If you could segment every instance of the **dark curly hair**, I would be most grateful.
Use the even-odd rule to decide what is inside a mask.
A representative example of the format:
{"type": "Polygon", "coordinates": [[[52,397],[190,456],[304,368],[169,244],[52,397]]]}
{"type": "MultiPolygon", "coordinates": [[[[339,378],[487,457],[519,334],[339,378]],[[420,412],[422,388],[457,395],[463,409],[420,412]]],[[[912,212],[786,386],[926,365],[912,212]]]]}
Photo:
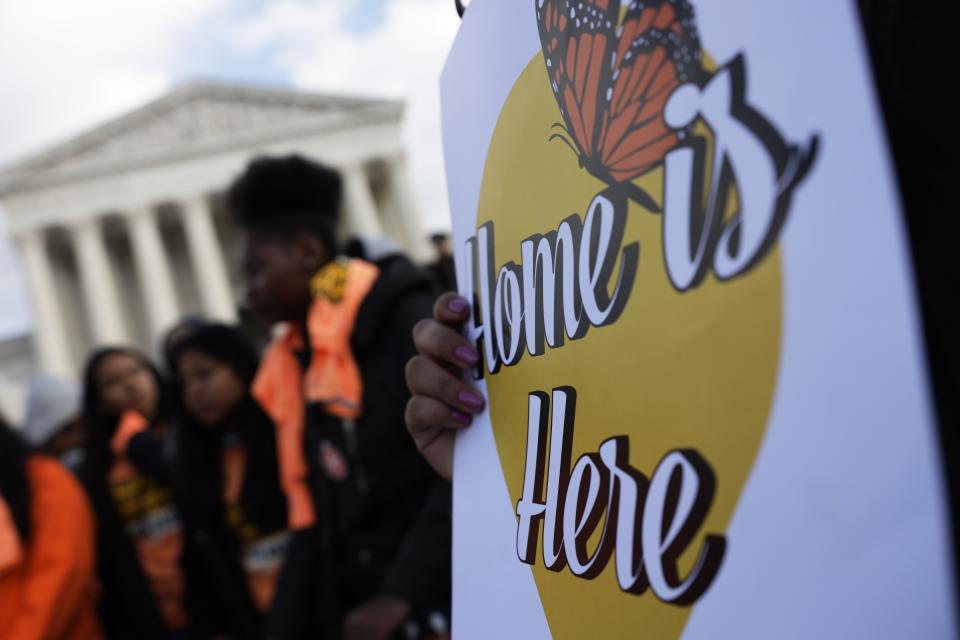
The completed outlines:
{"type": "Polygon", "coordinates": [[[284,157],[260,157],[252,160],[243,173],[232,184],[227,192],[226,203],[233,218],[239,226],[253,231],[283,235],[302,232],[318,235],[332,254],[336,252],[336,232],[342,196],[342,182],[340,172],[296,154],[284,157]]]}

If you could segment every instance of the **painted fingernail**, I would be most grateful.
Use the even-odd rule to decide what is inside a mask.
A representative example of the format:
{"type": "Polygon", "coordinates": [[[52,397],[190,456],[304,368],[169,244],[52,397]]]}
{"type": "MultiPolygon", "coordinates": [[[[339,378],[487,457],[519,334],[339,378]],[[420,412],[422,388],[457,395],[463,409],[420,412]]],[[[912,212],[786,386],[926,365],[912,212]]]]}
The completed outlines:
{"type": "Polygon", "coordinates": [[[479,353],[473,348],[466,345],[462,345],[456,349],[455,354],[457,360],[467,366],[472,366],[476,364],[479,359],[479,353]]]}
{"type": "Polygon", "coordinates": [[[453,312],[458,314],[463,312],[467,307],[467,303],[465,299],[459,298],[455,298],[448,303],[448,309],[453,312]]]}
{"type": "Polygon", "coordinates": [[[484,400],[478,393],[464,390],[457,395],[460,402],[471,409],[478,410],[482,408],[484,404],[484,400]]]}
{"type": "Polygon", "coordinates": [[[470,425],[472,421],[471,416],[458,411],[452,411],[451,413],[453,421],[460,425],[465,426],[470,425]]]}

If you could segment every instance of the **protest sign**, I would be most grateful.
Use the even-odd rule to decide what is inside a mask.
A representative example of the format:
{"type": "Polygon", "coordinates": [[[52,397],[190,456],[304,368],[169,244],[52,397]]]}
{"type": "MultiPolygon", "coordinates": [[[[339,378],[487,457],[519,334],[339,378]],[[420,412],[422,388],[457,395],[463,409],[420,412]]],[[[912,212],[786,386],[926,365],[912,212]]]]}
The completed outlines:
{"type": "Polygon", "coordinates": [[[479,0],[470,5],[442,77],[444,143],[460,291],[475,303],[467,331],[483,357],[473,376],[490,407],[458,440],[455,459],[454,628],[455,637],[953,637],[953,582],[944,491],[907,244],[881,122],[853,4],[660,0],[620,4],[612,0],[479,0]]]}

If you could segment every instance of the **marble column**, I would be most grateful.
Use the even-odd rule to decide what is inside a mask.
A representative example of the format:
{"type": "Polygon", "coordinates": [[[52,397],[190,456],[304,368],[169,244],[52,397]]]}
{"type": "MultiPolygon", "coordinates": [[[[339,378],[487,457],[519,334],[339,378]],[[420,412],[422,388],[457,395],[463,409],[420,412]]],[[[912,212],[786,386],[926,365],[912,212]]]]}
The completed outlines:
{"type": "Polygon", "coordinates": [[[69,347],[64,328],[64,315],[57,296],[56,285],[49,259],[43,231],[38,229],[26,232],[17,238],[23,261],[33,304],[36,346],[41,370],[55,375],[70,376],[76,373],[72,365],[69,347]]]}
{"type": "Polygon", "coordinates": [[[191,260],[205,312],[210,318],[234,324],[239,319],[222,251],[217,236],[210,210],[204,198],[198,197],[182,203],[180,210],[191,260]]]}
{"type": "Polygon", "coordinates": [[[114,278],[103,238],[100,220],[96,218],[89,218],[73,226],[70,230],[79,271],[81,286],[95,344],[116,343],[128,343],[129,337],[125,326],[116,282],[114,278]]]}
{"type": "Polygon", "coordinates": [[[367,175],[362,165],[356,164],[340,168],[343,181],[343,221],[345,228],[349,235],[358,235],[368,237],[375,237],[383,235],[383,231],[376,205],[367,175]]]}
{"type": "Polygon", "coordinates": [[[399,217],[398,226],[402,231],[403,235],[401,239],[412,260],[423,263],[434,259],[434,253],[425,232],[417,200],[407,166],[407,160],[401,156],[391,161],[388,165],[389,169],[389,182],[399,217]]]}
{"type": "Polygon", "coordinates": [[[178,321],[180,315],[173,281],[166,253],[163,244],[155,213],[151,208],[145,208],[126,214],[125,219],[129,229],[134,261],[143,303],[145,306],[151,338],[154,339],[178,321]]]}

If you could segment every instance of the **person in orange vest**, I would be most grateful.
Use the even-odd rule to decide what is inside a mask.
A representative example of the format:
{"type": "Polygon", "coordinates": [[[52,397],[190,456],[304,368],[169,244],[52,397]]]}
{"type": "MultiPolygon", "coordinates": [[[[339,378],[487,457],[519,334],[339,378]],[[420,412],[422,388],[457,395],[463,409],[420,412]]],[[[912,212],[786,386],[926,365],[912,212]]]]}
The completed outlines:
{"type": "Polygon", "coordinates": [[[0,417],[0,638],[22,640],[97,640],[103,637],[96,612],[97,588],[95,578],[95,527],[92,511],[80,484],[68,471],[52,458],[30,452],[25,444],[6,422],[0,417]]]}
{"type": "Polygon", "coordinates": [[[417,322],[429,316],[436,288],[432,276],[396,253],[373,262],[344,256],[336,236],[343,187],[339,173],[300,156],[255,159],[229,189],[226,204],[242,231],[243,265],[251,307],[264,321],[286,325],[264,355],[252,392],[276,425],[279,470],[292,535],[268,627],[270,638],[355,638],[436,637],[446,633],[450,598],[450,489],[420,457],[402,422],[407,395],[403,380],[403,365],[415,353],[410,333],[417,322]]]}
{"type": "Polygon", "coordinates": [[[84,462],[81,473],[96,514],[99,533],[99,553],[98,574],[103,587],[102,618],[108,638],[165,639],[190,636],[197,633],[200,621],[191,612],[202,608],[191,604],[188,582],[187,538],[176,495],[170,417],[170,403],[158,371],[141,354],[124,348],[107,348],[94,353],[88,361],[84,378],[84,420],[87,427],[84,462]]]}

